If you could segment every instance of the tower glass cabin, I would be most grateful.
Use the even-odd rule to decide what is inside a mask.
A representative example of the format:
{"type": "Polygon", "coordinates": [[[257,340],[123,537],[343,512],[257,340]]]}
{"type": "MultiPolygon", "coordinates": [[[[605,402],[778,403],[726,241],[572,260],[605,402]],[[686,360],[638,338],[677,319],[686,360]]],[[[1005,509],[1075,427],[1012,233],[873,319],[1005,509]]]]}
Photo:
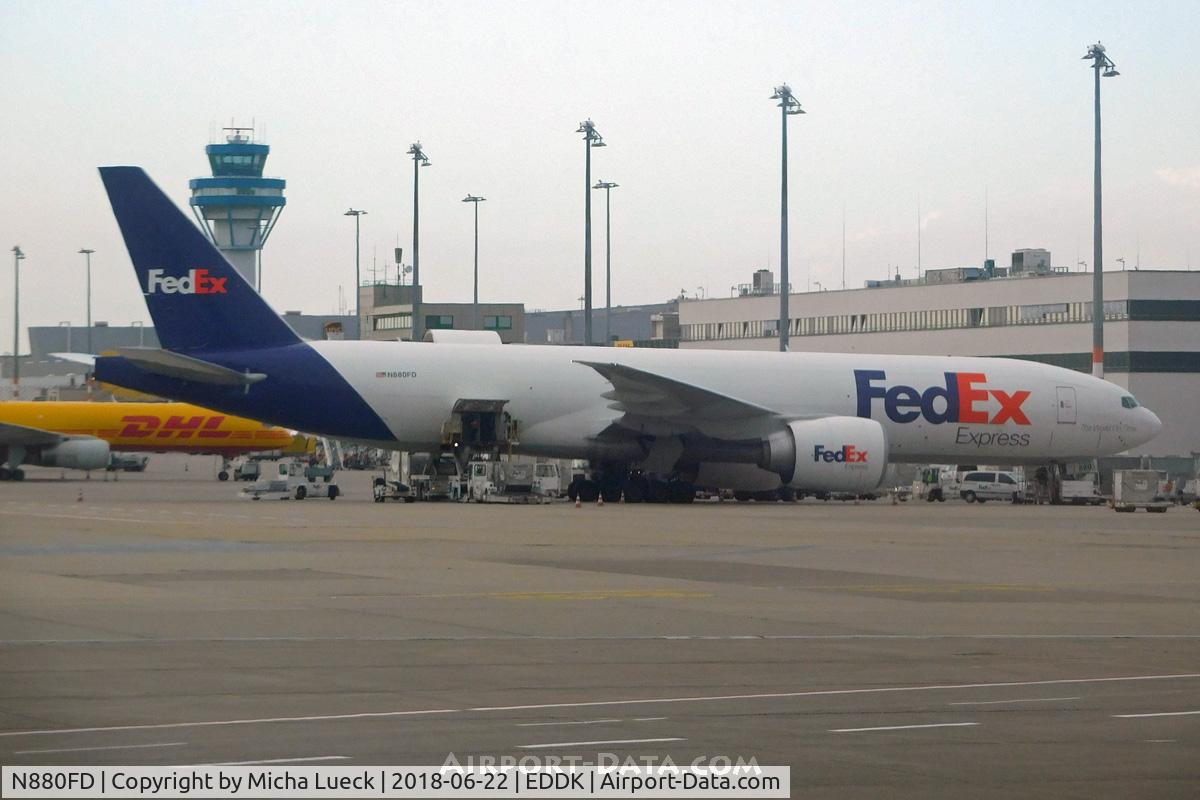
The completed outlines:
{"type": "Polygon", "coordinates": [[[261,177],[270,148],[267,144],[253,142],[253,128],[225,127],[226,143],[207,145],[206,152],[213,176],[192,179],[189,183],[192,195],[190,202],[193,212],[208,236],[252,286],[261,290],[261,250],[270,234],[286,201],[283,195],[285,179],[261,177]]]}

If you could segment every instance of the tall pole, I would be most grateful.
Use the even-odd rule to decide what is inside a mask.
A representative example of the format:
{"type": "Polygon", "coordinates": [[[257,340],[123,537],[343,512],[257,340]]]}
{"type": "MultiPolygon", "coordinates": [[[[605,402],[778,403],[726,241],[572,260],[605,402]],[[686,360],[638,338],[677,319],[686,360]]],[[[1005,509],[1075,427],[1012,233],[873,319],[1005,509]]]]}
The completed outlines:
{"type": "Polygon", "coordinates": [[[361,305],[360,253],[360,217],[368,212],[351,208],[343,215],[355,217],[355,306],[357,338],[363,340],[361,305]]]}
{"type": "Polygon", "coordinates": [[[1092,375],[1102,379],[1104,375],[1104,349],[1103,334],[1104,314],[1103,289],[1102,199],[1101,160],[1101,123],[1100,78],[1118,76],[1115,65],[1105,54],[1105,48],[1098,42],[1090,47],[1084,59],[1093,61],[1094,79],[1094,177],[1093,274],[1093,338],[1092,375]]]}
{"type": "Polygon", "coordinates": [[[789,348],[789,338],[790,316],[789,311],[788,210],[787,119],[790,115],[804,113],[787,83],[775,88],[771,99],[779,100],[778,106],[781,110],[782,135],[781,152],[781,220],[780,243],[781,250],[780,267],[781,271],[780,296],[779,346],[781,352],[786,352],[789,348]]]}
{"type": "Polygon", "coordinates": [[[922,272],[922,263],[921,240],[922,233],[921,228],[921,205],[920,196],[918,193],[917,202],[917,262],[918,280],[920,280],[922,272]]]}
{"type": "Polygon", "coordinates": [[[584,343],[587,347],[593,344],[592,306],[592,278],[591,273],[592,251],[591,228],[591,148],[605,146],[602,137],[589,118],[580,124],[576,132],[584,134],[585,150],[585,183],[584,258],[584,343]]]}
{"type": "Polygon", "coordinates": [[[94,353],[92,335],[92,303],[91,280],[90,255],[96,251],[85,248],[77,252],[85,254],[86,264],[86,297],[87,295],[86,308],[87,342],[87,351],[90,355],[94,353]]]}
{"type": "Polygon", "coordinates": [[[14,330],[13,353],[13,387],[12,394],[14,399],[19,399],[20,364],[19,357],[19,263],[26,257],[19,246],[14,246],[12,250],[14,257],[14,330]]]}
{"type": "Polygon", "coordinates": [[[592,188],[605,190],[606,214],[606,298],[605,315],[605,345],[610,346],[612,341],[611,332],[611,214],[610,196],[611,189],[620,186],[614,182],[599,180],[592,188]]]}
{"type": "Polygon", "coordinates": [[[611,217],[610,194],[611,187],[605,188],[606,196],[606,295],[605,318],[605,346],[611,346],[611,217]]]}
{"type": "Polygon", "coordinates": [[[482,197],[469,194],[462,201],[474,204],[474,280],[473,303],[473,329],[480,330],[479,303],[479,234],[478,221],[479,203],[487,200],[482,197]]]}
{"type": "Polygon", "coordinates": [[[422,336],[421,311],[421,298],[422,288],[419,271],[419,180],[420,168],[429,166],[430,162],[423,150],[420,142],[414,142],[407,151],[413,158],[414,167],[413,200],[413,305],[412,341],[421,341],[422,336]]]}

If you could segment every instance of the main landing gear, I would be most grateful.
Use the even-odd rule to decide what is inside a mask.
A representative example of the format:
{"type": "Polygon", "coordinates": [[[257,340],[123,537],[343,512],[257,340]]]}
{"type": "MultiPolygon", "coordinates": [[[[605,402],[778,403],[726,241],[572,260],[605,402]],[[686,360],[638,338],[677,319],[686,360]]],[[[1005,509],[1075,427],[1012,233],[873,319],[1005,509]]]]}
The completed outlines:
{"type": "Polygon", "coordinates": [[[567,494],[570,499],[588,503],[595,502],[602,497],[606,503],[619,501],[623,497],[626,503],[666,503],[685,504],[692,503],[695,498],[695,487],[691,482],[680,479],[663,480],[635,471],[612,469],[595,473],[591,479],[579,475],[568,485],[567,494]]]}

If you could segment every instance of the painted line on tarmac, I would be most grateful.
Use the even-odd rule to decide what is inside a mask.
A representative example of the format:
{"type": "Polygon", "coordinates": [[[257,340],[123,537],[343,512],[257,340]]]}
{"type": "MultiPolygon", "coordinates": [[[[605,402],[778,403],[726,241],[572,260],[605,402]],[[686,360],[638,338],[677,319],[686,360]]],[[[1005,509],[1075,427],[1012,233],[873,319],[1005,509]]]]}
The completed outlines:
{"type": "Polygon", "coordinates": [[[8,731],[0,732],[0,737],[64,734],[137,730],[154,730],[180,728],[229,726],[259,724],[346,720],[404,716],[461,713],[461,709],[437,709],[433,710],[422,710],[379,712],[368,712],[348,714],[242,719],[115,726],[102,726],[61,729],[51,729],[24,731],[8,731]]]}
{"type": "Polygon", "coordinates": [[[234,762],[221,762],[193,765],[188,766],[228,766],[251,765],[280,764],[324,761],[349,760],[350,756],[336,755],[330,756],[322,756],[290,758],[270,759],[234,762]]]}
{"type": "Polygon", "coordinates": [[[1153,713],[1125,714],[1112,715],[1116,718],[1139,718],[1162,717],[1179,716],[1200,715],[1200,710],[1193,710],[1191,711],[1161,712],[1153,713]]]}
{"type": "Polygon", "coordinates": [[[544,722],[530,723],[517,723],[515,727],[535,727],[558,726],[590,725],[594,724],[617,723],[624,721],[622,719],[614,718],[604,719],[577,721],[544,722]]]}
{"type": "Polygon", "coordinates": [[[637,699],[564,703],[533,704],[496,707],[479,707],[467,709],[472,712],[528,710],[556,708],[668,703],[707,702],[737,700],[771,699],[926,691],[951,690],[1024,686],[1186,679],[1200,678],[1200,673],[1188,674],[1133,676],[989,683],[867,688],[750,694],[637,699]]]}
{"type": "MultiPolygon", "coordinates": [[[[963,684],[951,684],[823,690],[725,695],[669,697],[549,703],[502,706],[484,706],[454,709],[415,710],[323,715],[187,722],[14,731],[0,731],[0,737],[47,735],[113,731],[144,730],[318,721],[332,721],[379,718],[561,708],[581,708],[605,706],[686,703],[835,696],[1031,686],[1198,679],[1200,673],[1148,675],[963,684]]],[[[1197,712],[1171,712],[1177,714],[1196,714],[1197,712]]]]}
{"type": "Polygon", "coordinates": [[[961,727],[977,726],[981,723],[973,722],[960,722],[958,723],[942,723],[871,727],[855,728],[831,729],[828,732],[839,733],[887,731],[919,729],[961,727]]]}
{"type": "Polygon", "coordinates": [[[661,738],[631,739],[572,742],[564,742],[522,745],[518,745],[517,749],[537,749],[560,748],[607,745],[676,742],[687,741],[687,738],[673,737],[661,738]]]}
{"type": "Polygon", "coordinates": [[[1200,634],[1065,634],[778,634],[676,635],[666,634],[562,635],[448,636],[281,636],[213,637],[158,637],[152,638],[124,637],[61,639],[0,639],[0,645],[145,644],[224,643],[269,643],[380,642],[413,643],[537,642],[620,641],[648,642],[661,641],[937,641],[1008,640],[1016,641],[1039,640],[1105,641],[1118,640],[1175,640],[1190,641],[1200,639],[1200,634]]]}
{"type": "Polygon", "coordinates": [[[14,751],[14,755],[22,755],[79,752],[104,751],[134,749],[144,749],[186,746],[187,742],[170,742],[166,743],[140,744],[68,748],[42,749],[14,751]]]}
{"type": "Polygon", "coordinates": [[[1022,699],[1001,700],[985,701],[965,701],[948,703],[952,706],[971,705],[992,705],[1022,703],[1030,703],[1060,701],[1077,700],[1081,699],[1080,695],[1071,697],[1034,698],[1022,699]]]}

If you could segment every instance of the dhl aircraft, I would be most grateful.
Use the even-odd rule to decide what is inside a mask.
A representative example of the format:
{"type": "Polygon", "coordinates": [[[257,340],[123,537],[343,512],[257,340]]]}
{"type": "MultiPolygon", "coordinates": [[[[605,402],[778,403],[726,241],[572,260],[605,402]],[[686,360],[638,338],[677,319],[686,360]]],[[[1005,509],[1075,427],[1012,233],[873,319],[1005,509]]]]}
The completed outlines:
{"type": "Polygon", "coordinates": [[[30,401],[0,401],[0,480],[20,480],[25,476],[20,464],[84,470],[105,469],[111,451],[180,452],[192,454],[216,454],[228,457],[253,452],[302,448],[307,443],[287,429],[183,403],[144,402],[30,401]]]}
{"type": "Polygon", "coordinates": [[[140,168],[107,166],[100,172],[163,349],[127,348],[95,360],[95,375],[102,381],[343,439],[418,451],[508,444],[527,454],[591,460],[593,474],[575,488],[581,498],[672,499],[687,503],[697,486],[753,491],[867,491],[879,485],[888,462],[1009,463],[1064,462],[1125,451],[1155,438],[1162,422],[1121,387],[1079,372],[1028,361],[998,358],[510,345],[483,342],[478,331],[440,331],[446,343],[301,340],[140,168]]]}

